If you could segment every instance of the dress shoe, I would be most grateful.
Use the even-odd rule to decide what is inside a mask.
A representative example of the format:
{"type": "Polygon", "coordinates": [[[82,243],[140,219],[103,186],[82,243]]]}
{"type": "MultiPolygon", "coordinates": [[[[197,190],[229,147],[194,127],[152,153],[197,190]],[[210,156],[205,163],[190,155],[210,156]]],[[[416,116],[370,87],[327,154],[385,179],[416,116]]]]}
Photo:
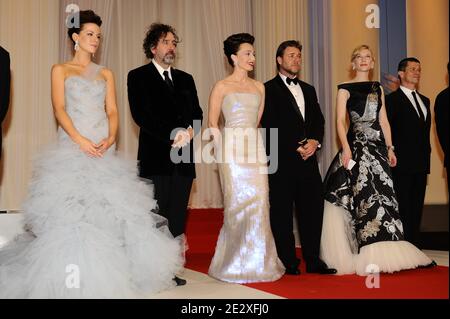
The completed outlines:
{"type": "Polygon", "coordinates": [[[432,262],[426,265],[421,265],[417,267],[419,268],[431,268],[437,266],[437,264],[433,259],[432,262]]]}
{"type": "Polygon", "coordinates": [[[298,268],[290,267],[285,269],[285,274],[290,275],[300,275],[301,273],[299,269],[298,268]]]}
{"type": "Polygon", "coordinates": [[[184,279],[178,278],[180,277],[175,276],[173,279],[176,283],[177,286],[181,286],[186,285],[187,281],[184,279]]]}
{"type": "Polygon", "coordinates": [[[309,264],[307,261],[307,265],[306,269],[307,273],[313,273],[324,274],[329,275],[338,273],[337,272],[337,270],[333,268],[329,268],[327,264],[322,260],[320,259],[321,258],[310,261],[309,264]]]}
{"type": "Polygon", "coordinates": [[[307,267],[307,273],[315,273],[329,275],[336,274],[337,272],[337,270],[333,268],[323,267],[319,268],[317,268],[309,269],[307,267]]]}

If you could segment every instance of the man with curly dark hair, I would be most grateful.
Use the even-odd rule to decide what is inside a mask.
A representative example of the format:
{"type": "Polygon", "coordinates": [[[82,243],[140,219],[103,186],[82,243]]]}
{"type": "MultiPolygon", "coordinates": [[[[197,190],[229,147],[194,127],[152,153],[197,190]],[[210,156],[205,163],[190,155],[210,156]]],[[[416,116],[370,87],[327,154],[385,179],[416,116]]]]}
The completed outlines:
{"type": "MultiPolygon", "coordinates": [[[[133,119],[140,128],[138,156],[140,176],[153,182],[159,208],[158,213],[167,218],[170,230],[174,237],[182,235],[185,230],[187,207],[193,180],[195,176],[195,168],[192,143],[194,122],[203,118],[193,77],[187,73],[172,67],[176,57],[176,50],[179,39],[174,28],[168,25],[154,22],[150,27],[146,35],[143,46],[145,54],[151,61],[147,64],[129,72],[128,77],[128,95],[131,112],[133,119]],[[189,160],[176,163],[170,159],[174,148],[183,151],[189,150],[189,160]]],[[[183,280],[175,279],[178,284],[185,284],[183,280]]]]}

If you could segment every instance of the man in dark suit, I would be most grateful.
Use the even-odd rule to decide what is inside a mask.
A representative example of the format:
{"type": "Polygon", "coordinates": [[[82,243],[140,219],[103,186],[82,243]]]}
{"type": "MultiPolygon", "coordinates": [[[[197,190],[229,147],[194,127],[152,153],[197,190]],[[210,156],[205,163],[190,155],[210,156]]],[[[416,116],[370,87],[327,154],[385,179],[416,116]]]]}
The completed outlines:
{"type": "MultiPolygon", "coordinates": [[[[448,164],[450,154],[449,153],[449,103],[450,105],[449,96],[449,87],[440,92],[438,96],[436,97],[434,111],[435,109],[435,119],[437,132],[440,143],[444,153],[444,166],[447,171],[447,180],[448,190],[449,192],[448,174],[449,162],[448,164]]],[[[447,70],[449,74],[449,64],[447,64],[447,70]]]]}
{"type": "Polygon", "coordinates": [[[302,250],[307,272],[326,274],[336,273],[336,269],[330,269],[319,257],[324,203],[322,182],[315,153],[320,147],[324,132],[324,118],[320,109],[314,87],[302,81],[298,80],[297,75],[300,70],[302,45],[297,41],[292,40],[281,43],[277,51],[276,58],[279,74],[273,79],[265,83],[265,108],[261,122],[269,137],[266,150],[270,153],[270,141],[278,143],[278,154],[267,154],[271,157],[278,156],[278,169],[269,175],[270,217],[271,226],[277,249],[278,256],[285,266],[287,274],[298,275],[300,260],[296,257],[295,240],[293,233],[293,208],[294,204],[300,234],[302,250]],[[277,141],[270,135],[275,128],[278,133],[277,141]]]}
{"type": "MultiPolygon", "coordinates": [[[[175,238],[184,233],[185,229],[188,202],[192,184],[195,174],[195,164],[193,158],[193,147],[191,141],[194,135],[194,127],[202,127],[194,124],[195,120],[202,121],[202,110],[200,106],[193,77],[188,73],[175,69],[171,66],[175,59],[178,40],[175,29],[167,25],[155,23],[151,25],[144,41],[144,48],[147,58],[152,59],[150,63],[129,72],[128,77],[128,97],[133,119],[140,128],[138,156],[140,176],[151,180],[155,188],[155,195],[158,205],[158,213],[167,218],[171,232],[175,238]],[[173,155],[178,153],[190,151],[189,158],[178,163],[174,159],[173,155]]],[[[180,279],[175,278],[178,285],[180,279]]]]}
{"type": "Polygon", "coordinates": [[[394,185],[404,229],[405,239],[419,247],[419,240],[421,219],[424,202],[427,180],[427,176],[430,171],[430,156],[431,152],[430,137],[431,116],[430,109],[430,99],[417,92],[421,74],[421,65],[418,59],[412,57],[403,59],[398,66],[398,75],[400,79],[400,89],[386,96],[386,108],[391,128],[393,146],[397,159],[397,165],[392,169],[394,185]]]}
{"type": "Polygon", "coordinates": [[[9,53],[4,49],[0,45],[0,157],[1,159],[2,147],[2,132],[1,125],[7,113],[9,105],[10,97],[10,60],[9,53]]]}

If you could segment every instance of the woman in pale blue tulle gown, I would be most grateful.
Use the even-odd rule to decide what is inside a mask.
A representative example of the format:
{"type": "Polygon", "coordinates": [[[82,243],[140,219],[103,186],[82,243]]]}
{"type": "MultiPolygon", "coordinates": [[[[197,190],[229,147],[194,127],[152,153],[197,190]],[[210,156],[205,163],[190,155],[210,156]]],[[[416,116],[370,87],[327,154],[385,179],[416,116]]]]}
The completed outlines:
{"type": "Polygon", "coordinates": [[[80,11],[80,29],[69,29],[69,34],[75,45],[75,54],[72,61],[54,66],[52,70],[52,99],[55,115],[59,124],[57,144],[39,156],[36,162],[28,196],[23,205],[26,232],[9,245],[0,251],[0,298],[139,298],[175,286],[174,274],[182,270],[184,261],[182,240],[172,238],[163,217],[150,212],[156,205],[153,195],[153,187],[138,179],[136,163],[123,160],[115,154],[115,141],[118,125],[114,80],[112,72],[91,62],[91,55],[96,52],[100,43],[100,18],[91,11],[80,11]]]}
{"type": "Polygon", "coordinates": [[[254,69],[255,55],[253,45],[254,37],[248,34],[236,34],[229,37],[224,43],[224,50],[230,64],[235,68],[231,75],[215,84],[210,97],[209,106],[209,126],[213,132],[220,178],[224,200],[224,223],[219,236],[214,256],[209,269],[209,275],[223,281],[241,283],[275,281],[284,274],[284,268],[278,257],[270,225],[269,214],[267,164],[266,155],[258,127],[264,107],[264,85],[248,77],[248,73],[254,69]],[[225,120],[224,127],[219,134],[219,119],[221,112],[225,120]]]}

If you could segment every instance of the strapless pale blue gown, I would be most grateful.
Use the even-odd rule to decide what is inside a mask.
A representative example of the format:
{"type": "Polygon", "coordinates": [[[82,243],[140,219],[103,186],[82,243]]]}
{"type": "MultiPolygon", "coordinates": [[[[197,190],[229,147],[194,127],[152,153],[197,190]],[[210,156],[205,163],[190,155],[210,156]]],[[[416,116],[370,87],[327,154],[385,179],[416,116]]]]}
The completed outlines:
{"type": "MultiPolygon", "coordinates": [[[[113,146],[102,158],[92,158],[81,152],[65,132],[59,128],[57,145],[43,153],[36,161],[28,195],[23,205],[26,233],[0,251],[0,298],[140,298],[174,286],[173,275],[182,269],[184,262],[182,241],[172,237],[166,226],[160,227],[165,221],[162,217],[150,212],[156,206],[152,186],[137,178],[137,166],[135,161],[127,161],[117,156],[113,146]]],[[[98,78],[101,67],[92,63],[88,68],[89,72],[81,76],[70,76],[65,81],[65,96],[66,110],[78,131],[96,144],[108,135],[108,121],[105,110],[106,82],[98,78]]]]}

